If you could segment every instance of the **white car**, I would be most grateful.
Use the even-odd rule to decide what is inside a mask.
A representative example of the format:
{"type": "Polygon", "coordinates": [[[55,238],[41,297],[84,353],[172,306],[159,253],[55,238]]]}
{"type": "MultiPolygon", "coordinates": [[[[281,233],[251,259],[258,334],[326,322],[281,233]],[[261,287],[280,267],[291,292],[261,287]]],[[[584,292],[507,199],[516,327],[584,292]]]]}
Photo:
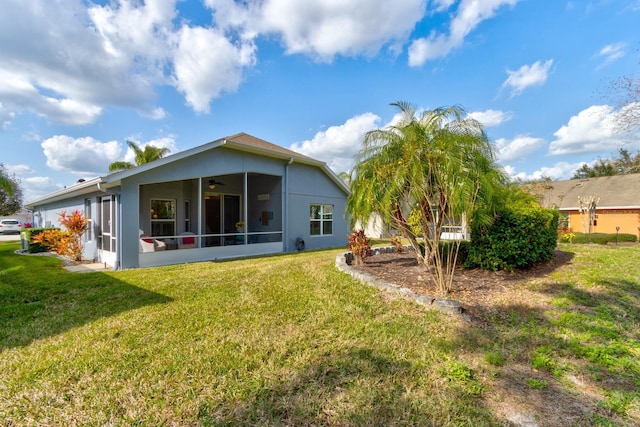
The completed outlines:
{"type": "Polygon", "coordinates": [[[22,225],[19,220],[13,219],[4,219],[0,221],[0,234],[19,234],[21,230],[22,225]]]}

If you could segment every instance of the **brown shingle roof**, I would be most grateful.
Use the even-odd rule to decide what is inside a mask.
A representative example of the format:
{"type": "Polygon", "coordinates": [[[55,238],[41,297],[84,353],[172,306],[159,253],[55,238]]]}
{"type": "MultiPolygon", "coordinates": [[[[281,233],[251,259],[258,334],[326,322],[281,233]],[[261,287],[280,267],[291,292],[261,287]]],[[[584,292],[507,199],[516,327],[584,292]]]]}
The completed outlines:
{"type": "Polygon", "coordinates": [[[640,208],[640,174],[629,174],[623,175],[561,181],[549,182],[550,189],[543,190],[541,204],[546,207],[556,207],[562,210],[577,209],[579,205],[578,200],[579,196],[585,197],[594,196],[599,199],[598,208],[614,207],[635,208],[640,208]]]}
{"type": "Polygon", "coordinates": [[[243,132],[234,135],[225,137],[225,140],[233,142],[250,147],[268,151],[275,152],[288,156],[299,158],[305,158],[309,160],[317,161],[309,157],[261,139],[243,132]]]}

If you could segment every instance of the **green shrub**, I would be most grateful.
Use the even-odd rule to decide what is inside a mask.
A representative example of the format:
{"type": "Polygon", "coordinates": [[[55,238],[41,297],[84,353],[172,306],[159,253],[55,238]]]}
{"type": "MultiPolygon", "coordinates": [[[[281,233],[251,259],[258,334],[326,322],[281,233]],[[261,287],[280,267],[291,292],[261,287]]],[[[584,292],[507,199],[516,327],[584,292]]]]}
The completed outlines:
{"type": "Polygon", "coordinates": [[[571,242],[572,243],[588,243],[605,244],[619,242],[636,242],[637,238],[635,234],[620,233],[616,235],[615,233],[589,233],[576,233],[571,242]]]}
{"type": "Polygon", "coordinates": [[[25,233],[27,242],[30,242],[28,247],[27,252],[32,253],[36,253],[47,252],[51,250],[48,246],[38,243],[32,242],[32,237],[41,233],[46,230],[58,229],[53,227],[47,228],[30,228],[22,229],[22,232],[25,233]]]}
{"type": "Polygon", "coordinates": [[[547,260],[553,256],[558,238],[558,233],[557,229],[559,214],[557,210],[537,207],[523,207],[516,209],[505,208],[496,215],[493,222],[489,225],[472,228],[471,239],[468,256],[465,265],[469,267],[480,267],[486,270],[511,270],[530,266],[535,263],[547,260]]]}

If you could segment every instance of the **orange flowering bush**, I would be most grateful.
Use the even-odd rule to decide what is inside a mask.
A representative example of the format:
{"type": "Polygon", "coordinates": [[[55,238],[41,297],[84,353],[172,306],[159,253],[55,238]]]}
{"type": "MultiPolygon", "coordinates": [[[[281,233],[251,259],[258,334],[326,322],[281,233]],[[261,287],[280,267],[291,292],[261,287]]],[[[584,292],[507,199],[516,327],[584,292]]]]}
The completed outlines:
{"type": "Polygon", "coordinates": [[[89,222],[82,212],[75,210],[68,215],[64,210],[59,215],[59,222],[64,228],[64,230],[54,229],[46,230],[32,237],[32,242],[41,244],[60,255],[67,256],[79,263],[82,259],[82,254],[84,247],[82,240],[83,233],[87,230],[89,222]]]}

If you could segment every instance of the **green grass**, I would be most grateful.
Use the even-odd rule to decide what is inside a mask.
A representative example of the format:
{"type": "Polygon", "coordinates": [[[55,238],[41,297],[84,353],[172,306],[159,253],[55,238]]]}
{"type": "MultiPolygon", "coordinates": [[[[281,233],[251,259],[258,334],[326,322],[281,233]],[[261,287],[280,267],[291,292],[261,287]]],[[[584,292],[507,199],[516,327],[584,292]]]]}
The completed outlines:
{"type": "MultiPolygon", "coordinates": [[[[101,273],[75,274],[66,272],[55,258],[14,255],[17,244],[0,242],[0,425],[202,425],[206,426],[229,425],[505,425],[505,416],[496,409],[509,393],[524,389],[536,393],[550,393],[583,404],[591,410],[573,424],[632,425],[639,420],[640,359],[639,330],[640,267],[638,247],[591,247],[587,245],[564,245],[563,250],[576,252],[571,264],[556,272],[552,281],[527,285],[552,301],[544,312],[513,306],[495,312],[488,327],[480,328],[435,311],[428,311],[407,301],[391,299],[336,270],[333,264],[338,250],[312,251],[264,258],[101,273]],[[588,394],[569,379],[580,377],[588,394]],[[520,377],[509,374],[518,367],[527,371],[520,377]]],[[[542,408],[555,404],[541,401],[542,408]]]]}

